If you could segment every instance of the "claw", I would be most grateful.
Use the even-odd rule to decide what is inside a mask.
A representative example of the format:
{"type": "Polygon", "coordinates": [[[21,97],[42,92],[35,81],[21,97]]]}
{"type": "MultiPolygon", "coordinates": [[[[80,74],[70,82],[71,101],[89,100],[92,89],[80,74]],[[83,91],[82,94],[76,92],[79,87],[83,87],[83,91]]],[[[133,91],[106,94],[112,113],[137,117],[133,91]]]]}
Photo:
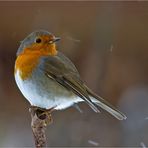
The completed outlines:
{"type": "Polygon", "coordinates": [[[30,109],[31,110],[29,111],[34,110],[35,113],[39,119],[44,120],[45,120],[45,125],[49,125],[48,124],[53,122],[53,120],[51,116],[51,112],[54,111],[54,107],[49,109],[46,109],[35,106],[31,106],[30,109]]]}

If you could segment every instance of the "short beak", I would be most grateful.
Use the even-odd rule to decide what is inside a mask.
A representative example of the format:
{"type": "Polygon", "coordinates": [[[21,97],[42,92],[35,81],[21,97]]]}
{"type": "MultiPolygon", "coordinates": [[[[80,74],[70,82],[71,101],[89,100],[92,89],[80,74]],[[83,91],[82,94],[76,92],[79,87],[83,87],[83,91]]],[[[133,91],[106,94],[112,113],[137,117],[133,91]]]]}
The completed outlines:
{"type": "Polygon", "coordinates": [[[58,37],[56,37],[51,41],[48,42],[51,44],[52,44],[60,40],[62,38],[58,37]]]}
{"type": "Polygon", "coordinates": [[[62,38],[58,37],[54,37],[56,38],[52,41],[55,42],[56,42],[60,40],[62,38]]]}

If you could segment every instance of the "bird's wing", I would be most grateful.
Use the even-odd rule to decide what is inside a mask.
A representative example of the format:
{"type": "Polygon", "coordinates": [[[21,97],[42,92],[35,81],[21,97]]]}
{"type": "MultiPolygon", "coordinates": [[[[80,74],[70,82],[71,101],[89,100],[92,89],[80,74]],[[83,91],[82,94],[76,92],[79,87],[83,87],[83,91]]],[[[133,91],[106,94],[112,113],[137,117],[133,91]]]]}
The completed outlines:
{"type": "Polygon", "coordinates": [[[53,79],[61,85],[68,89],[81,98],[96,112],[99,112],[98,108],[96,107],[95,103],[92,102],[85,88],[85,87],[79,77],[79,73],[77,71],[75,67],[69,59],[64,56],[64,55],[59,52],[58,55],[54,56],[50,56],[42,57],[40,62],[39,69],[43,71],[45,74],[45,75],[51,79],[53,79]]]}
{"type": "Polygon", "coordinates": [[[83,82],[80,78],[79,74],[77,70],[70,60],[64,56],[64,55],[59,52],[57,56],[51,57],[53,56],[49,56],[41,58],[41,63],[39,68],[44,72],[47,77],[54,80],[67,89],[68,89],[81,98],[96,112],[99,112],[98,107],[97,109],[98,106],[102,108],[111,114],[115,117],[120,120],[126,119],[126,116],[119,111],[115,108],[109,103],[105,100],[91,91],[83,82]]]}

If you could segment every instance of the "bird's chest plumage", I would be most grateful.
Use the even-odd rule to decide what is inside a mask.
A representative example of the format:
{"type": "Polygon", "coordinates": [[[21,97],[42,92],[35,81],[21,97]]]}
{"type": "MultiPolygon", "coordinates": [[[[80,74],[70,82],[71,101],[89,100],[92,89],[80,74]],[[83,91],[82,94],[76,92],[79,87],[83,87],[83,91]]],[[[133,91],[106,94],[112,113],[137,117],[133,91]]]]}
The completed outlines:
{"type": "Polygon", "coordinates": [[[15,75],[18,70],[19,72],[19,74],[22,80],[25,80],[29,78],[34,70],[37,66],[39,62],[40,56],[37,54],[32,54],[34,55],[28,54],[23,54],[19,56],[18,56],[15,63],[15,75]]]}
{"type": "MultiPolygon", "coordinates": [[[[48,109],[54,107],[57,109],[62,109],[68,107],[74,103],[77,100],[75,95],[73,93],[66,89],[55,81],[47,77],[43,72],[39,70],[37,65],[38,65],[40,61],[33,57],[31,60],[31,57],[24,60],[21,61],[23,62],[16,61],[15,72],[15,79],[18,86],[25,98],[29,101],[31,105],[37,106],[39,107],[48,109]],[[28,62],[31,61],[32,61],[32,63],[28,62]]],[[[16,59],[19,60],[21,59],[16,59]]]]}

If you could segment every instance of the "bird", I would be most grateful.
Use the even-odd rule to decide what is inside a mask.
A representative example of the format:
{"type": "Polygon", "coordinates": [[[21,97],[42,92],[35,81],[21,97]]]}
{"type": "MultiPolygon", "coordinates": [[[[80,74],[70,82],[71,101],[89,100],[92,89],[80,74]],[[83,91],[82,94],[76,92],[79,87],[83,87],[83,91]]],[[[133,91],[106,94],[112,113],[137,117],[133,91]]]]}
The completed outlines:
{"type": "Polygon", "coordinates": [[[80,102],[86,102],[96,113],[100,112],[100,107],[115,117],[120,120],[126,119],[126,116],[112,105],[104,99],[95,93],[89,88],[86,85],[82,80],[78,71],[75,66],[68,57],[67,57],[61,52],[57,48],[57,43],[60,39],[60,38],[45,30],[38,30],[31,33],[23,40],[21,42],[16,54],[16,57],[14,69],[14,75],[16,83],[21,92],[25,98],[29,101],[30,105],[41,108],[47,110],[53,109],[56,110],[60,110],[65,109],[76,104],[80,102]]]}

